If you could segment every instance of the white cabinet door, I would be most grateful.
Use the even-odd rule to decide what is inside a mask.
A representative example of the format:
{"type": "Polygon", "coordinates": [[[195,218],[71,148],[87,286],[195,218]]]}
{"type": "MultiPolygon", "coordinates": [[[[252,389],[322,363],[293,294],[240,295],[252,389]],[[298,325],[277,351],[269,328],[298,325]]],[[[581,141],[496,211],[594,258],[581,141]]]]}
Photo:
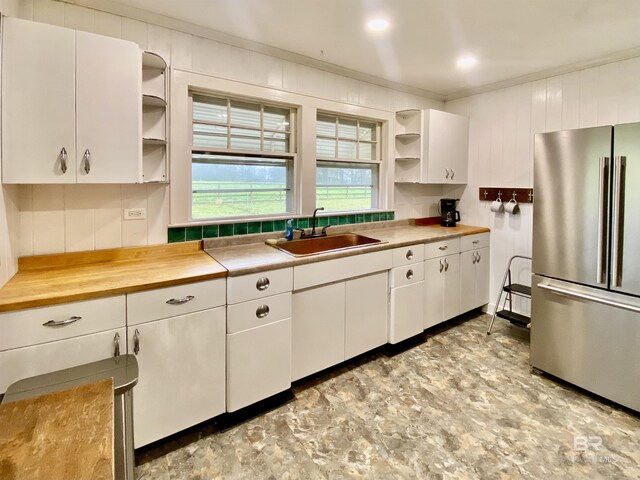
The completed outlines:
{"type": "Polygon", "coordinates": [[[489,303],[490,281],[490,248],[486,247],[478,250],[477,253],[478,260],[476,263],[476,273],[475,277],[476,283],[476,307],[482,306],[489,303]]]}
{"type": "Polygon", "coordinates": [[[345,281],[324,286],[309,289],[293,293],[292,308],[292,380],[297,380],[343,361],[345,352],[345,281]]]}
{"type": "Polygon", "coordinates": [[[221,307],[142,324],[128,328],[128,352],[136,354],[139,367],[139,381],[134,390],[134,444],[137,448],[211,418],[225,411],[225,308],[221,307]]]}
{"type": "Polygon", "coordinates": [[[420,333],[423,331],[424,316],[424,282],[420,281],[407,285],[391,289],[389,328],[389,343],[394,344],[420,333]]]}
{"type": "Polygon", "coordinates": [[[476,290],[477,286],[476,263],[476,250],[467,251],[460,254],[460,311],[465,312],[469,311],[477,307],[477,295],[476,290]]]}
{"type": "Polygon", "coordinates": [[[436,258],[425,261],[425,277],[424,281],[425,297],[425,318],[423,326],[425,329],[438,324],[442,322],[444,317],[443,309],[444,293],[444,266],[442,258],[436,258]]]}
{"type": "Polygon", "coordinates": [[[388,272],[381,273],[346,281],[346,316],[345,339],[345,359],[349,359],[386,343],[388,328],[388,272]]]}
{"type": "Polygon", "coordinates": [[[75,31],[68,29],[3,16],[2,23],[3,44],[2,53],[2,178],[4,183],[76,183],[75,165],[75,31]],[[66,152],[66,174],[63,165],[63,148],[66,152]]]}
{"type": "Polygon", "coordinates": [[[124,327],[117,329],[51,342],[33,346],[13,349],[0,352],[0,393],[4,393],[11,384],[22,379],[84,364],[114,356],[117,342],[120,354],[126,353],[126,332],[124,327]]]}
{"type": "Polygon", "coordinates": [[[227,411],[232,412],[283,391],[289,388],[291,384],[291,319],[287,318],[276,322],[236,333],[227,335],[227,411]]]}
{"type": "Polygon", "coordinates": [[[466,184],[468,180],[468,146],[469,124],[467,117],[431,109],[425,115],[425,138],[423,155],[427,162],[427,178],[429,183],[444,184],[442,183],[466,184]]]}
{"type": "Polygon", "coordinates": [[[76,63],[77,179],[78,183],[133,183],[141,181],[141,52],[134,43],[79,31],[76,34],[76,63]]]}
{"type": "Polygon", "coordinates": [[[444,257],[445,262],[444,277],[443,315],[443,320],[447,320],[460,314],[460,254],[455,254],[444,257]]]}

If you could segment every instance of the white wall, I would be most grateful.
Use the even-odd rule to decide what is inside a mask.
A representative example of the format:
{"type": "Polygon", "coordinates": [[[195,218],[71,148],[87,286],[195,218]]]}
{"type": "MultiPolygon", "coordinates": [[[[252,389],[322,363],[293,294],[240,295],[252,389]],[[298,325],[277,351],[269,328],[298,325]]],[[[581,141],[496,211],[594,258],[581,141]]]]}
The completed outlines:
{"type": "MultiPolygon", "coordinates": [[[[410,108],[444,108],[443,103],[265,55],[182,32],[95,10],[49,0],[19,0],[16,13],[19,17],[130,40],[139,44],[141,48],[156,52],[163,57],[173,66],[221,77],[357,105],[392,111],[410,108]]],[[[169,195],[167,187],[138,185],[126,186],[75,186],[20,186],[18,203],[20,219],[18,255],[26,255],[160,243],[166,242],[166,233],[168,222],[169,195]],[[122,220],[122,208],[147,207],[147,220],[122,220]]],[[[402,199],[404,186],[398,186],[395,193],[402,199]]],[[[412,204],[417,210],[424,210],[423,206],[412,204]]]]}
{"type": "MultiPolygon", "coordinates": [[[[531,255],[532,223],[532,205],[523,205],[519,216],[497,215],[489,211],[489,203],[478,201],[478,187],[531,187],[533,183],[533,137],[535,133],[560,130],[640,121],[640,57],[542,80],[447,102],[446,109],[451,112],[470,116],[469,184],[463,189],[460,206],[463,223],[491,227],[491,302],[495,301],[508,259],[515,254],[531,255]]],[[[518,281],[529,283],[529,269],[519,269],[518,281]]],[[[527,304],[520,304],[521,310],[526,311],[527,304]]]]}

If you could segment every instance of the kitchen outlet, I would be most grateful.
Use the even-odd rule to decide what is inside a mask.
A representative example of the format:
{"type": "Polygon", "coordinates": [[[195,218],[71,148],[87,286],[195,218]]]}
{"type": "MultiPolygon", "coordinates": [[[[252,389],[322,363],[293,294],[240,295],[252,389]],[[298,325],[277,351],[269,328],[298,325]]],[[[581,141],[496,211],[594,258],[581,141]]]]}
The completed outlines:
{"type": "Polygon", "coordinates": [[[125,209],[124,212],[124,220],[132,220],[145,219],[146,217],[146,209],[144,208],[135,208],[133,209],[125,209]]]}

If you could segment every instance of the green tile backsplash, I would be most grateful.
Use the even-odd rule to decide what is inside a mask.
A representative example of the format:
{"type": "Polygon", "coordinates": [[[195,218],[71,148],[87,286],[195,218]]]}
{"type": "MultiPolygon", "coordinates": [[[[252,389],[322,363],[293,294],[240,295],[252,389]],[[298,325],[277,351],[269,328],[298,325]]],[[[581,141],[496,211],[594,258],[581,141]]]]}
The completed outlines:
{"type": "MultiPolygon", "coordinates": [[[[228,236],[275,232],[281,232],[285,230],[285,220],[268,220],[259,222],[241,222],[233,224],[222,224],[185,227],[172,227],[168,229],[168,242],[172,243],[228,236]]],[[[318,226],[355,224],[390,220],[394,220],[395,216],[394,212],[375,212],[377,213],[351,214],[318,217],[318,226]]],[[[310,228],[312,219],[308,217],[294,219],[294,228],[310,228]]]]}

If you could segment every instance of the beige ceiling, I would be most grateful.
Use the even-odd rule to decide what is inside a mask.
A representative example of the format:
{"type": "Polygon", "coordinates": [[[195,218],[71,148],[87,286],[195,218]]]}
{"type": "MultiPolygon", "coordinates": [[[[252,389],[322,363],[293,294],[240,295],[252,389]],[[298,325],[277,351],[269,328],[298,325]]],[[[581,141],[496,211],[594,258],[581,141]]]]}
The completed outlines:
{"type": "Polygon", "coordinates": [[[640,55],[640,0],[179,0],[117,0],[121,3],[278,48],[355,71],[444,95],[448,95],[543,71],[552,71],[571,65],[576,66],[615,57],[640,55]],[[375,34],[365,29],[367,19],[384,15],[392,23],[388,32],[375,34]],[[464,53],[477,55],[479,62],[475,68],[465,73],[455,67],[455,58],[464,53]]]}

